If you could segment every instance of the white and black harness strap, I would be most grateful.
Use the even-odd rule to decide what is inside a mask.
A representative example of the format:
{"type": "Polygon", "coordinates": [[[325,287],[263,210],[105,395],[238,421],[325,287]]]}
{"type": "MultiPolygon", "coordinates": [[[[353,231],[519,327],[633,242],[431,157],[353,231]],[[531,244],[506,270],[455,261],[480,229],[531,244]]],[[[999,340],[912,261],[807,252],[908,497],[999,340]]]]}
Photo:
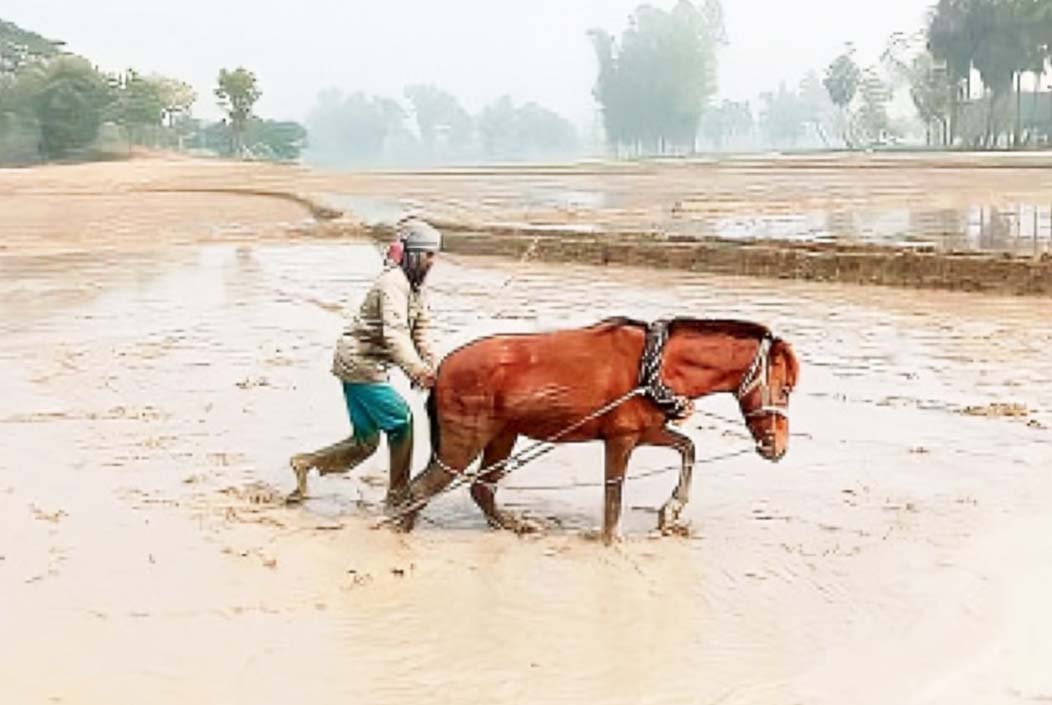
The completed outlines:
{"type": "Polygon", "coordinates": [[[669,320],[660,319],[648,324],[644,349],[640,364],[639,383],[645,394],[669,419],[676,420],[681,419],[690,414],[690,399],[676,394],[661,378],[661,367],[664,349],[669,336],[669,320]]]}

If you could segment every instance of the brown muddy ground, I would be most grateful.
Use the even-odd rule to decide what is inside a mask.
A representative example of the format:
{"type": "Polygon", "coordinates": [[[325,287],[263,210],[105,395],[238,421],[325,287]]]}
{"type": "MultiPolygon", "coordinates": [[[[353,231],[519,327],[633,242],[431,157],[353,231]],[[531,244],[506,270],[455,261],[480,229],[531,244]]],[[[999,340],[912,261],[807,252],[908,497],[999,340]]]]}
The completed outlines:
{"type": "MultiPolygon", "coordinates": [[[[601,450],[594,446],[564,447],[509,478],[502,499],[549,523],[544,535],[523,539],[489,531],[463,490],[433,503],[418,531],[406,537],[374,529],[387,464],[383,453],[351,476],[312,479],[312,501],[293,510],[279,502],[292,483],[284,462],[290,453],[336,439],[348,430],[337,386],[326,370],[341,318],[317,304],[356,303],[380,265],[373,243],[306,239],[282,242],[279,232],[307,215],[296,203],[245,196],[113,194],[156,173],[138,163],[77,171],[77,184],[110,194],[69,200],[62,170],[0,172],[4,250],[0,252],[0,635],[0,693],[11,703],[459,703],[463,702],[732,703],[1044,702],[1051,698],[1052,490],[1052,321],[1045,301],[729,278],[445,257],[432,279],[443,350],[490,331],[542,329],[593,321],[609,314],[731,316],[762,320],[795,344],[805,368],[791,411],[794,436],[787,460],[772,466],[751,453],[705,465],[696,472],[688,538],[653,538],[654,512],[673,488],[673,472],[632,482],[626,490],[625,542],[609,550],[586,538],[599,519],[601,450]],[[574,483],[556,490],[520,488],[574,483]]],[[[749,447],[738,425],[700,414],[690,423],[702,456],[715,457],[749,447]]],[[[639,452],[629,472],[640,474],[675,463],[666,451],[639,452]]],[[[702,402],[701,411],[734,417],[729,398],[702,402]]],[[[236,167],[225,174],[228,183],[259,174],[236,167]]],[[[417,468],[427,454],[422,426],[417,468]]]]}

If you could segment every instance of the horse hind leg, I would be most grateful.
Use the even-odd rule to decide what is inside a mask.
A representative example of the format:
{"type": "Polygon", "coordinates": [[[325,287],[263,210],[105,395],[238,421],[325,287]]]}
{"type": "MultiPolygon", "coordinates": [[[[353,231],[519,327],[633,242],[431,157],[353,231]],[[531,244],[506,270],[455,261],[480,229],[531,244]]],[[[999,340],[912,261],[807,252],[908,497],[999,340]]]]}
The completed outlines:
{"type": "Polygon", "coordinates": [[[401,502],[392,507],[393,524],[395,528],[408,532],[414,527],[416,519],[422,510],[432,498],[445,490],[467,468],[480,452],[479,444],[475,441],[457,440],[453,434],[443,435],[441,459],[433,456],[425,469],[410,481],[407,489],[400,495],[401,502]]]}
{"type": "Polygon", "coordinates": [[[484,514],[489,524],[494,528],[513,531],[520,534],[536,532],[542,529],[541,525],[518,514],[504,510],[498,507],[495,500],[496,484],[509,470],[503,463],[509,457],[517,439],[517,434],[512,431],[498,435],[488,443],[483,452],[482,469],[499,465],[495,470],[482,473],[476,482],[472,484],[470,492],[472,497],[484,514]]]}

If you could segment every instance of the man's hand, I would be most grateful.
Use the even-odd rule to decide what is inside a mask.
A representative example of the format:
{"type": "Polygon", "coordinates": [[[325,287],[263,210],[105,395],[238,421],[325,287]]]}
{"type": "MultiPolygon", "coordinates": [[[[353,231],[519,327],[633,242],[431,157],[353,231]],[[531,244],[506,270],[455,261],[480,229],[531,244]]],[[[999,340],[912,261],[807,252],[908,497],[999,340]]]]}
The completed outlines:
{"type": "Polygon", "coordinates": [[[414,386],[423,389],[430,389],[434,386],[436,377],[434,372],[430,369],[421,373],[414,377],[413,382],[414,386]]]}

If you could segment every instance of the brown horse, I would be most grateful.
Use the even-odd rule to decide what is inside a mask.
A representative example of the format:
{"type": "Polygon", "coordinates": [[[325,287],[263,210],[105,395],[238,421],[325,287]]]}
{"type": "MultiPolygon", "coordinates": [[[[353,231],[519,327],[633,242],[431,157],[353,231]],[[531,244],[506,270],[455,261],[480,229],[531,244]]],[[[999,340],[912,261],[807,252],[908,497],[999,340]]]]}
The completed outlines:
{"type": "Polygon", "coordinates": [[[619,317],[585,328],[537,334],[501,335],[477,340],[451,353],[441,364],[428,404],[433,454],[430,464],[401,493],[405,499],[394,515],[408,531],[423,505],[455,479],[472,478],[471,494],[492,526],[519,531],[531,530],[533,525],[495,505],[495,483],[509,470],[505,464],[519,436],[556,442],[603,441],[605,445],[605,492],[603,540],[612,541],[619,525],[625,469],[632,451],[640,445],[665,446],[680,451],[682,463],[678,484],[659,514],[659,529],[671,529],[688,500],[695,450],[689,437],[665,425],[671,419],[682,418],[691,411],[690,400],[717,392],[734,393],[759,455],[774,462],[786,453],[789,435],[787,411],[789,395],[796,384],[800,367],[790,345],[760,325],[746,321],[677,319],[649,324],[619,317]],[[471,477],[463,473],[482,452],[481,473],[471,477]]]}

